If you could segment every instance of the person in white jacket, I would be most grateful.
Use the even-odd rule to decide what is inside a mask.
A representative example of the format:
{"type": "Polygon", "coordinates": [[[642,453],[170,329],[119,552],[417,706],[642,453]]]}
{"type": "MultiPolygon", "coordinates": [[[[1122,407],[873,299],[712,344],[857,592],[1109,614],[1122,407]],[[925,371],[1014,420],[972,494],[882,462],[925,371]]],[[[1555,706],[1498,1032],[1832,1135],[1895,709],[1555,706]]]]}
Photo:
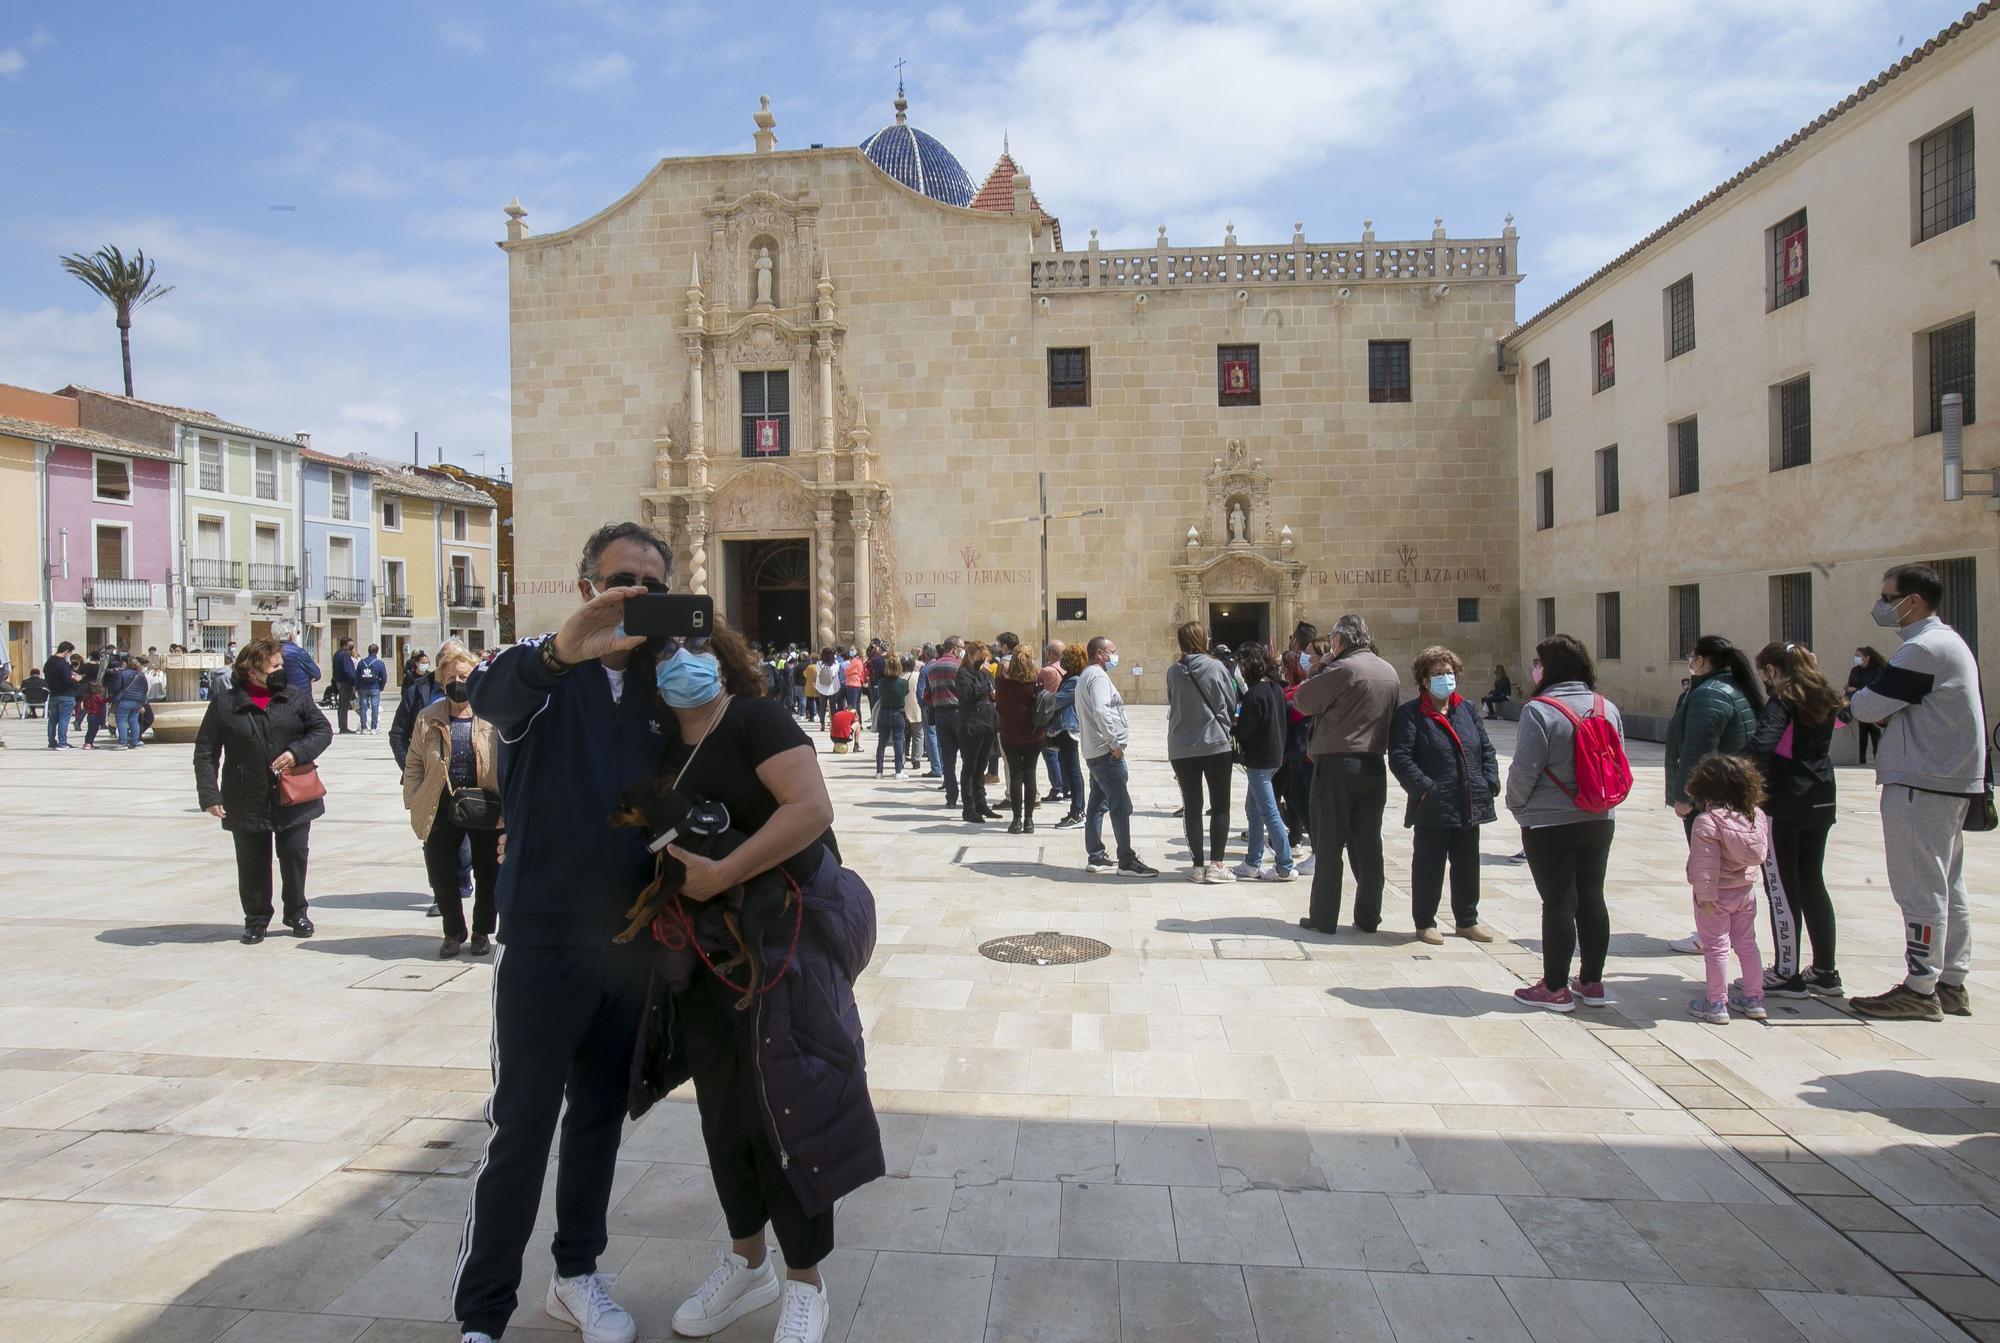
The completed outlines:
{"type": "Polygon", "coordinates": [[[1130,737],[1122,699],[1109,673],[1119,663],[1115,642],[1100,635],[1090,641],[1086,649],[1088,663],[1077,684],[1076,705],[1082,751],[1090,784],[1085,830],[1087,856],[1086,871],[1094,875],[1119,875],[1138,878],[1155,878],[1159,872],[1139,859],[1131,844],[1129,774],[1124,755],[1130,737]],[[1103,846],[1102,822],[1109,812],[1118,852],[1115,864],[1103,846]]]}

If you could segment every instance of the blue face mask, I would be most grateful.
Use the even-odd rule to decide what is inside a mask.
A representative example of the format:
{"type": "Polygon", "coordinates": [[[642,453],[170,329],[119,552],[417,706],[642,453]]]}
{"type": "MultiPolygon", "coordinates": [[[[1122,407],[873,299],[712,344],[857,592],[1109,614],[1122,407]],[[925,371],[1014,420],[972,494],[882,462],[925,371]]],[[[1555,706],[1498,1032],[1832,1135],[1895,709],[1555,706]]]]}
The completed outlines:
{"type": "Polygon", "coordinates": [[[656,683],[663,698],[670,707],[678,709],[696,708],[712,702],[721,692],[718,663],[712,658],[694,654],[683,647],[657,666],[656,683]]]}
{"type": "Polygon", "coordinates": [[[1120,662],[1120,657],[1117,653],[1113,653],[1108,656],[1106,664],[1107,668],[1115,668],[1119,666],[1120,662]]]}
{"type": "Polygon", "coordinates": [[[1441,702],[1449,699],[1455,690],[1457,683],[1455,674],[1441,673],[1429,678],[1428,685],[1432,698],[1441,702]]]}

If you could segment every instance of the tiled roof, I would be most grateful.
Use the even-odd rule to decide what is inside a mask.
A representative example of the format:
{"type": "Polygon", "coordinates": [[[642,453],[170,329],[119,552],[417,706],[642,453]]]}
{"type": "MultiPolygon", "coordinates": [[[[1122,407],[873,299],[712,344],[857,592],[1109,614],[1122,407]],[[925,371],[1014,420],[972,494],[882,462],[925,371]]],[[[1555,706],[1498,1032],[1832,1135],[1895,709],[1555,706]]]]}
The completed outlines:
{"type": "MultiPolygon", "coordinates": [[[[1011,213],[1014,207],[1014,179],[1021,170],[1009,151],[1004,151],[970,203],[972,209],[1001,213],[1011,213]]],[[[1030,186],[1029,197],[1031,206],[1051,223],[1055,250],[1062,250],[1060,221],[1047,212],[1030,186]]]]}
{"type": "Polygon", "coordinates": [[[379,492],[412,496],[459,504],[492,507],[495,501],[484,492],[459,483],[448,477],[362,454],[355,454],[346,462],[377,474],[375,489],[379,492]]]}
{"type": "Polygon", "coordinates": [[[357,457],[332,454],[301,445],[298,450],[302,459],[318,462],[334,467],[377,474],[383,473],[386,468],[376,462],[357,457]]]}
{"type": "Polygon", "coordinates": [[[296,445],[296,433],[274,433],[247,427],[227,421],[208,411],[149,401],[73,384],[64,391],[86,391],[98,396],[151,410],[173,418],[185,425],[213,430],[221,433],[255,438],[278,444],[296,445]]]}
{"type": "Polygon", "coordinates": [[[1516,342],[1522,335],[1647,250],[1651,246],[1746,183],[1750,178],[1803,143],[1979,22],[2000,10],[2000,0],[1985,0],[1803,128],[1708,193],[1505,336],[1503,344],[1516,342]]]}
{"type": "Polygon", "coordinates": [[[173,451],[116,437],[93,430],[52,424],[0,415],[0,432],[20,438],[42,441],[94,451],[172,462],[178,462],[182,459],[173,451]]]}

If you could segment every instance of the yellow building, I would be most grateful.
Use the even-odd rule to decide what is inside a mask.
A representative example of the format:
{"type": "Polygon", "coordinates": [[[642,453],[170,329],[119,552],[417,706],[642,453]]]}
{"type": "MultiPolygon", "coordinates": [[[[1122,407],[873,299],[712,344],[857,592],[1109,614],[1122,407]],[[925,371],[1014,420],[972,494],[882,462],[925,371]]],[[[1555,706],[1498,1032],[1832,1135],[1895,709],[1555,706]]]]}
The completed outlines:
{"type": "Polygon", "coordinates": [[[20,433],[0,431],[0,623],[7,660],[14,669],[13,682],[17,685],[45,654],[36,636],[44,611],[40,557],[42,549],[41,489],[36,442],[20,433]]]}
{"type": "Polygon", "coordinates": [[[382,473],[373,480],[378,625],[383,659],[399,672],[404,660],[418,649],[433,649],[447,638],[457,638],[477,650],[497,643],[490,587],[493,568],[494,502],[482,492],[442,476],[359,455],[355,460],[382,473]]]}

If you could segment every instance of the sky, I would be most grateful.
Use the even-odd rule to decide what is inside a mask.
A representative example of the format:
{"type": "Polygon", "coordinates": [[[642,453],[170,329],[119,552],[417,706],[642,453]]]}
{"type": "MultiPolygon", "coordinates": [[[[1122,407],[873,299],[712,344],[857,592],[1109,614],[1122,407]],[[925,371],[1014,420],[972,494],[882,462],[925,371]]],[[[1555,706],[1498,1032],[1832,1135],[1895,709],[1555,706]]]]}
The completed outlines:
{"type": "Polygon", "coordinates": [[[407,458],[417,432],[425,455],[492,472],[509,461],[504,204],[518,195],[532,233],[574,225],[626,194],[661,156],[750,151],[758,95],[771,96],[781,148],[856,143],[892,119],[898,59],[906,62],[911,122],[941,139],[981,182],[1007,141],[1070,245],[1149,246],[1163,223],[1173,242],[1287,242],[1298,220],[1312,242],[1356,241],[1367,218],[1381,240],[1426,238],[1440,215],[1452,236],[1496,236],[1510,211],[1521,234],[1520,318],[1527,317],[1959,16],[1967,0],[1811,0],[1441,0],[1401,8],[1348,0],[1122,4],[1077,0],[858,7],[773,0],[745,6],[610,0],[353,0],[335,7],[220,0],[55,6],[0,0],[0,383],[121,387],[112,310],[56,265],[60,255],[110,244],[146,251],[174,292],[138,312],[132,340],[136,393],[277,433],[311,432],[316,448],[407,458]]]}

